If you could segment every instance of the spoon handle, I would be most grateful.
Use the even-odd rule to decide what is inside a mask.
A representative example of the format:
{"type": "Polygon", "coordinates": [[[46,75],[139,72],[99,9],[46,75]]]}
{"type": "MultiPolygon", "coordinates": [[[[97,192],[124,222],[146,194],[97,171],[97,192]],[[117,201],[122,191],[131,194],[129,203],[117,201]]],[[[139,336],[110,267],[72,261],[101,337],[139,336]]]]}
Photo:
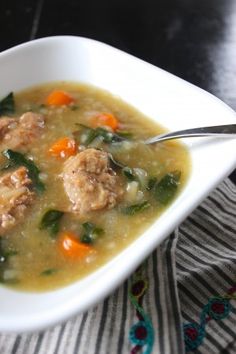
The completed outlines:
{"type": "Polygon", "coordinates": [[[236,124],[227,124],[229,125],[210,126],[208,127],[192,128],[169,133],[167,133],[150,138],[145,141],[145,144],[153,144],[157,142],[174,139],[192,137],[216,136],[225,137],[229,137],[235,135],[236,138],[236,124]]]}

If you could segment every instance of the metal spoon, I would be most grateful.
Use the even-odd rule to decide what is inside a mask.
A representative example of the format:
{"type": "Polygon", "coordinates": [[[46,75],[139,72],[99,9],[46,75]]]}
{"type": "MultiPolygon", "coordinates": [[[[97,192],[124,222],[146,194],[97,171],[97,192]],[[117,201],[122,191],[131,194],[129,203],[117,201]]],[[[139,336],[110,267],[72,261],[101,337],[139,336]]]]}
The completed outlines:
{"type": "Polygon", "coordinates": [[[205,137],[209,136],[213,137],[217,136],[225,138],[227,138],[232,137],[230,138],[236,137],[236,124],[230,124],[226,125],[212,126],[207,127],[193,128],[169,133],[165,133],[148,139],[143,143],[148,144],[152,144],[163,141],[167,140],[183,138],[194,137],[205,137]]]}

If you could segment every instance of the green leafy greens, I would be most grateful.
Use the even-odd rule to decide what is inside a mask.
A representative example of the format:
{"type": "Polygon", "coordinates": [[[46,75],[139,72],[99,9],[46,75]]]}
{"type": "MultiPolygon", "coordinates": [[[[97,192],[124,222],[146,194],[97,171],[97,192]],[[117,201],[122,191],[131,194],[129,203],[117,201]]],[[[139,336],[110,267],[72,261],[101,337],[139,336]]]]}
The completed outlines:
{"type": "Polygon", "coordinates": [[[42,276],[49,276],[54,274],[59,270],[52,268],[48,268],[50,269],[46,269],[39,274],[42,276]]]}
{"type": "Polygon", "coordinates": [[[6,250],[3,246],[2,242],[0,242],[0,264],[2,263],[6,263],[8,261],[9,257],[19,254],[18,253],[17,251],[12,249],[6,250]]]}
{"type": "Polygon", "coordinates": [[[75,111],[79,109],[80,108],[79,105],[76,105],[74,104],[70,106],[71,111],[75,111]]]}
{"type": "Polygon", "coordinates": [[[121,136],[122,137],[127,139],[131,139],[133,136],[133,134],[131,132],[123,130],[116,130],[117,135],[121,136]]]}
{"type": "Polygon", "coordinates": [[[94,224],[90,222],[87,222],[82,224],[84,230],[84,234],[82,234],[81,238],[80,236],[80,240],[81,242],[89,244],[95,242],[98,237],[104,232],[102,228],[99,228],[94,224]]]}
{"type": "Polygon", "coordinates": [[[125,166],[120,162],[115,159],[111,153],[108,153],[109,159],[111,164],[113,168],[123,169],[125,166]]]}
{"type": "Polygon", "coordinates": [[[0,101],[0,116],[9,114],[13,114],[15,111],[15,107],[14,96],[13,92],[10,92],[9,94],[0,101]]]}
{"type": "Polygon", "coordinates": [[[64,214],[64,212],[58,210],[50,209],[52,210],[48,210],[43,216],[40,223],[39,227],[41,230],[46,229],[48,229],[51,235],[51,236],[55,236],[59,231],[60,223],[61,219],[64,214]]]}
{"type": "Polygon", "coordinates": [[[86,146],[87,146],[93,142],[96,138],[100,137],[104,143],[111,144],[109,143],[120,142],[126,140],[125,138],[106,129],[99,127],[95,129],[92,128],[82,124],[77,124],[80,128],[80,130],[73,133],[75,138],[81,137],[81,142],[86,146]]]}
{"type": "Polygon", "coordinates": [[[122,171],[123,175],[130,181],[134,181],[137,180],[137,177],[134,172],[133,169],[127,166],[123,168],[122,171]]]}
{"type": "Polygon", "coordinates": [[[153,186],[154,197],[157,201],[164,205],[168,204],[173,198],[176,194],[179,183],[181,172],[179,171],[174,171],[166,174],[160,181],[156,183],[154,187],[153,186]]]}
{"type": "Polygon", "coordinates": [[[149,192],[150,191],[153,189],[157,182],[157,178],[155,177],[150,177],[148,181],[148,183],[146,188],[149,192]]]}
{"type": "Polygon", "coordinates": [[[19,253],[15,250],[10,248],[11,249],[5,249],[4,244],[3,246],[3,242],[0,238],[0,283],[15,284],[19,282],[20,281],[16,278],[15,277],[10,279],[4,279],[4,272],[7,266],[8,266],[8,262],[10,257],[18,254],[19,253]]]}
{"type": "Polygon", "coordinates": [[[134,214],[142,212],[147,209],[152,205],[147,201],[143,201],[143,202],[135,204],[122,208],[122,213],[128,215],[136,215],[134,214]]]}
{"type": "Polygon", "coordinates": [[[45,186],[41,180],[40,181],[39,175],[40,171],[33,161],[27,158],[22,154],[18,152],[8,149],[2,152],[3,156],[7,158],[8,160],[7,168],[14,167],[23,166],[27,168],[28,172],[28,174],[33,183],[34,187],[38,193],[42,193],[45,189],[45,186]]]}

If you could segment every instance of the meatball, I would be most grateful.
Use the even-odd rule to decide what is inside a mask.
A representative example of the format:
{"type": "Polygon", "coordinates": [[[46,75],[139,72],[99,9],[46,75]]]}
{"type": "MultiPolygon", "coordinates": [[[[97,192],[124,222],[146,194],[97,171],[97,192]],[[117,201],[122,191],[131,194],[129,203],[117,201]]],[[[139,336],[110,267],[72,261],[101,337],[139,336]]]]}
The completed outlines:
{"type": "Polygon", "coordinates": [[[85,150],[70,158],[65,162],[62,175],[63,178],[65,191],[73,205],[72,210],[78,213],[82,216],[91,211],[98,210],[105,208],[109,209],[114,207],[123,195],[123,190],[119,182],[119,178],[109,165],[109,158],[108,153],[91,148],[85,150]]]}
{"type": "Polygon", "coordinates": [[[6,173],[0,177],[0,235],[3,235],[7,232],[13,227],[20,221],[22,220],[28,207],[32,204],[34,197],[34,193],[30,189],[32,182],[29,178],[27,169],[25,167],[21,167],[16,170],[11,172],[6,173]]]}
{"type": "Polygon", "coordinates": [[[32,112],[28,112],[17,118],[1,117],[0,122],[0,151],[1,151],[7,148],[12,149],[19,149],[24,148],[28,145],[32,143],[38,136],[40,136],[44,127],[44,118],[41,114],[37,114],[32,112]]]}

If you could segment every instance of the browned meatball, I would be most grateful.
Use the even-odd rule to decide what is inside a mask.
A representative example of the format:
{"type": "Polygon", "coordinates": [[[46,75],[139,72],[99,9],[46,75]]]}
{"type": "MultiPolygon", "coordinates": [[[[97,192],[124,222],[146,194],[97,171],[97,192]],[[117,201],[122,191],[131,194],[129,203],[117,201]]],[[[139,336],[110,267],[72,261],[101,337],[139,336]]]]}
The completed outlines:
{"type": "Polygon", "coordinates": [[[12,149],[24,148],[29,144],[33,142],[38,136],[40,136],[44,127],[44,118],[42,115],[30,112],[26,112],[20,118],[1,117],[0,122],[0,151],[1,151],[7,148],[12,149]]]}
{"type": "Polygon", "coordinates": [[[34,193],[29,189],[32,183],[28,176],[28,172],[25,167],[21,167],[16,170],[12,172],[7,173],[0,177],[0,235],[4,235],[4,234],[18,223],[24,216],[27,209],[32,203],[34,197],[34,193]]]}
{"type": "Polygon", "coordinates": [[[115,206],[124,193],[119,182],[119,178],[113,170],[109,166],[109,155],[105,152],[90,148],[79,153],[75,156],[69,158],[64,164],[62,178],[63,176],[65,190],[70,200],[73,204],[72,210],[79,213],[82,216],[88,212],[105,208],[109,209],[115,206]]]}

